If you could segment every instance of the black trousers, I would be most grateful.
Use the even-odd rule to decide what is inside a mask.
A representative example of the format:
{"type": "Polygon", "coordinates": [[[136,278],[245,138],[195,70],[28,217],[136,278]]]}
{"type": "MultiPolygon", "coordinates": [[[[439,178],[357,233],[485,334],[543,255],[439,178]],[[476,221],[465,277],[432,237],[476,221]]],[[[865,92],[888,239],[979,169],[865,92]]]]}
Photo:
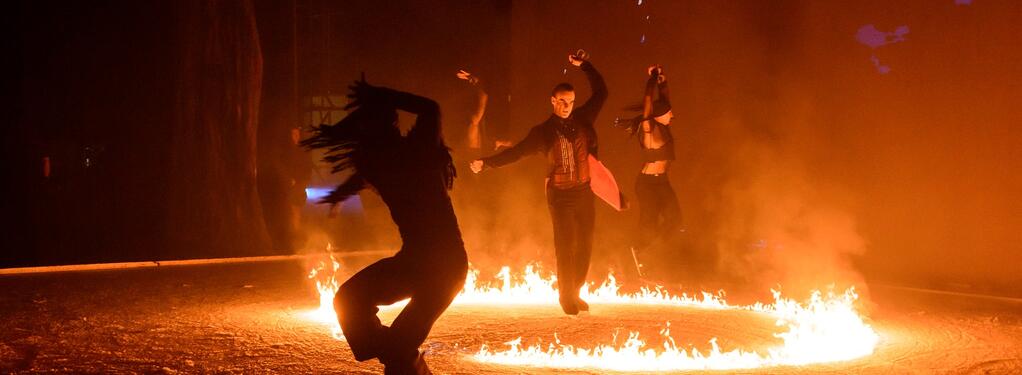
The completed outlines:
{"type": "Polygon", "coordinates": [[[362,361],[377,358],[385,365],[399,365],[414,362],[418,355],[418,347],[423,343],[434,324],[464,286],[467,269],[467,258],[462,251],[429,253],[424,256],[415,256],[399,253],[393,257],[383,259],[361,270],[344,283],[338,290],[334,302],[341,328],[356,360],[362,361]],[[383,326],[377,315],[379,305],[388,305],[410,297],[409,302],[389,327],[383,326]]]}
{"type": "Polygon", "coordinates": [[[677,198],[668,178],[667,174],[651,175],[640,173],[636,181],[636,194],[639,205],[639,226],[635,242],[638,249],[643,249],[656,243],[668,240],[680,229],[681,221],[681,213],[677,198]]]}
{"type": "Polygon", "coordinates": [[[547,188],[547,198],[554,231],[555,252],[557,263],[556,267],[561,301],[574,301],[578,296],[580,288],[584,285],[589,268],[592,249],[593,234],[595,217],[594,212],[594,195],[589,185],[588,184],[576,188],[568,189],[547,188]]]}

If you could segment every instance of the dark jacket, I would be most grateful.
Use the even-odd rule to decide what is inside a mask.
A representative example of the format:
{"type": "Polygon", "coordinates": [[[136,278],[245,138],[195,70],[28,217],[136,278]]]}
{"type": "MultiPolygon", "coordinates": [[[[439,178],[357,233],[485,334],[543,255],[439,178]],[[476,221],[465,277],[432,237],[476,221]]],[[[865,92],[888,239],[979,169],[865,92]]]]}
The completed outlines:
{"type": "Polygon", "coordinates": [[[586,75],[592,89],[592,96],[583,104],[575,108],[569,118],[565,119],[552,115],[544,122],[533,127],[524,139],[512,147],[492,156],[482,159],[486,168],[495,168],[509,164],[527,155],[535,153],[544,153],[547,159],[548,175],[554,188],[570,188],[589,183],[588,164],[588,155],[597,156],[597,136],[593,125],[607,98],[607,89],[603,79],[590,62],[584,62],[580,67],[586,75]]]}

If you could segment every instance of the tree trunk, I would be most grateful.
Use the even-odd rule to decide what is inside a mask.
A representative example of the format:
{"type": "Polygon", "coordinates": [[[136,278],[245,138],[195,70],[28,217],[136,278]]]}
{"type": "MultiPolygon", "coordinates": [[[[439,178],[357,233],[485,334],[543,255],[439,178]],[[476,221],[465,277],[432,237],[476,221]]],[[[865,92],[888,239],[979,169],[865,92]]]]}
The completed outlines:
{"type": "Polygon", "coordinates": [[[181,19],[179,32],[180,60],[176,87],[175,114],[170,150],[171,170],[169,175],[170,193],[168,229],[168,253],[165,258],[235,256],[269,253],[269,240],[263,221],[256,186],[256,142],[258,113],[262,80],[262,60],[253,7],[250,1],[187,1],[180,4],[181,19]]]}

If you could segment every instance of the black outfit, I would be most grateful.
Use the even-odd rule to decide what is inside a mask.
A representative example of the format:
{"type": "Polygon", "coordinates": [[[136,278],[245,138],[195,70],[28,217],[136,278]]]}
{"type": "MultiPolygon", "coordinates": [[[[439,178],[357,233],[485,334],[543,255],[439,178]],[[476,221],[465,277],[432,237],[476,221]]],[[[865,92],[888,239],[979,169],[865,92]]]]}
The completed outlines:
{"type": "Polygon", "coordinates": [[[514,146],[488,158],[483,158],[484,167],[500,167],[533,153],[544,153],[548,164],[547,198],[553,225],[561,306],[568,314],[576,314],[580,308],[586,309],[584,302],[579,300],[578,294],[586,279],[591,254],[594,223],[594,196],[589,185],[590,181],[588,158],[597,154],[597,137],[593,124],[607,97],[607,88],[602,78],[590,62],[583,62],[581,68],[586,75],[592,88],[592,95],[586,103],[576,108],[566,120],[554,115],[531,129],[525,138],[514,146]]]}
{"type": "MultiPolygon", "coordinates": [[[[371,95],[358,98],[363,106],[380,105],[366,102],[377,101],[417,115],[416,123],[405,138],[398,133],[371,139],[356,139],[357,145],[341,151],[341,156],[326,156],[343,170],[353,162],[356,173],[325,199],[329,203],[336,203],[368,184],[375,188],[389,208],[403,241],[402,247],[396,255],[379,261],[361,270],[341,285],[334,301],[340,325],[355,358],[360,361],[378,357],[388,373],[422,372],[425,367],[417,350],[427,336],[433,325],[463,287],[468,263],[458,224],[448,193],[453,173],[450,155],[440,136],[439,107],[433,100],[383,88],[371,88],[371,95]],[[379,305],[388,305],[407,298],[411,300],[389,327],[383,326],[376,315],[379,305]]],[[[331,130],[324,126],[318,130],[318,137],[332,143],[305,142],[311,146],[346,147],[354,137],[343,135],[331,135],[331,130]]],[[[371,126],[388,127],[391,120],[376,121],[371,126]]],[[[363,115],[351,113],[350,117],[363,115]]]]}
{"type": "MultiPolygon", "coordinates": [[[[559,292],[562,305],[569,303],[577,303],[579,290],[584,285],[590,264],[595,217],[594,212],[594,196],[589,184],[573,187],[575,188],[561,189],[547,185],[546,194],[554,231],[555,254],[557,261],[557,275],[559,282],[559,292]]],[[[569,306],[568,311],[574,311],[569,306]]]]}
{"type": "MultiPolygon", "coordinates": [[[[636,195],[639,202],[639,227],[636,244],[639,249],[649,247],[653,242],[669,240],[680,227],[681,210],[665,169],[665,173],[655,174],[645,174],[640,172],[636,182],[636,195]]],[[[672,162],[675,158],[674,140],[669,126],[648,118],[649,131],[644,130],[640,123],[637,129],[640,133],[639,139],[643,163],[662,161],[672,162]],[[653,149],[642,143],[646,134],[657,137],[664,142],[660,147],[653,149]]],[[[654,111],[655,115],[662,115],[670,110],[668,99],[668,90],[666,82],[657,82],[656,77],[651,77],[647,89],[647,95],[652,95],[654,84],[658,89],[660,98],[653,106],[660,109],[654,111]]]]}
{"type": "Polygon", "coordinates": [[[653,175],[639,173],[635,187],[636,194],[639,204],[639,227],[637,244],[639,249],[645,248],[655,241],[668,239],[679,229],[681,214],[680,207],[674,191],[670,184],[668,173],[653,175]]]}

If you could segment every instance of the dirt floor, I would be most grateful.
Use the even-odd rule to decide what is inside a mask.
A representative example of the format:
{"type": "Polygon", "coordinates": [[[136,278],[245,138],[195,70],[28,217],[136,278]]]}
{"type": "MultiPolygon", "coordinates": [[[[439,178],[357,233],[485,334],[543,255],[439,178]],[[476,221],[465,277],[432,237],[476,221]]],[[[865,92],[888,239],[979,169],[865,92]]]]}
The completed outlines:
{"type": "MultiPolygon", "coordinates": [[[[302,313],[318,305],[317,293],[306,278],[307,268],[299,261],[183,266],[111,271],[70,272],[0,276],[0,373],[342,373],[346,374],[381,373],[382,367],[375,361],[356,363],[344,342],[332,338],[328,327],[305,318],[302,313]]],[[[871,323],[883,338],[874,355],[853,361],[801,367],[778,367],[739,373],[998,374],[1022,373],[1022,301],[936,293],[875,286],[871,287],[871,323]]],[[[722,348],[760,348],[776,341],[772,321],[754,313],[683,308],[606,306],[594,305],[590,315],[576,318],[565,317],[556,306],[510,307],[498,310],[491,307],[453,306],[438,322],[423,348],[433,371],[446,374],[566,373],[562,370],[482,365],[467,358],[485,344],[497,347],[515,338],[552,340],[555,331],[562,341],[586,346],[610,342],[614,332],[634,330],[653,338],[668,320],[677,343],[706,349],[709,338],[716,337],[722,348]]],[[[384,311],[384,321],[393,317],[394,311],[384,311]]]]}

